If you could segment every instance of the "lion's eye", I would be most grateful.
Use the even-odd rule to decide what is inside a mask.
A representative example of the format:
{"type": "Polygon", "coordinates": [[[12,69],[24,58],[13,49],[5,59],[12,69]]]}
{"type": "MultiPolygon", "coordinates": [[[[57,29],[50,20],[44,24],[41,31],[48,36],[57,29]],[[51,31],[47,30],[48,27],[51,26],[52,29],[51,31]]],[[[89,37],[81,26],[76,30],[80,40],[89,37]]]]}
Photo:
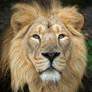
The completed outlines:
{"type": "Polygon", "coordinates": [[[65,34],[61,34],[57,37],[60,39],[64,38],[65,36],[65,34]]]}
{"type": "Polygon", "coordinates": [[[34,34],[33,37],[33,38],[38,39],[40,39],[40,36],[38,34],[34,34]]]}

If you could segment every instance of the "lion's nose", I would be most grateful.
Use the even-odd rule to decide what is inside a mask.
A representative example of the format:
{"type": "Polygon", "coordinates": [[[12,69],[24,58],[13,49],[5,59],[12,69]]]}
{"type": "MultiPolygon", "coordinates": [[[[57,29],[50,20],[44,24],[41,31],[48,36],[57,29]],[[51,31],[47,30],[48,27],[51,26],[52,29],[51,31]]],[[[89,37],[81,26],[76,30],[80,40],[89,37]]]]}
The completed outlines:
{"type": "Polygon", "coordinates": [[[45,52],[47,53],[42,53],[43,56],[48,59],[52,62],[54,59],[60,55],[60,52],[45,52]]]}

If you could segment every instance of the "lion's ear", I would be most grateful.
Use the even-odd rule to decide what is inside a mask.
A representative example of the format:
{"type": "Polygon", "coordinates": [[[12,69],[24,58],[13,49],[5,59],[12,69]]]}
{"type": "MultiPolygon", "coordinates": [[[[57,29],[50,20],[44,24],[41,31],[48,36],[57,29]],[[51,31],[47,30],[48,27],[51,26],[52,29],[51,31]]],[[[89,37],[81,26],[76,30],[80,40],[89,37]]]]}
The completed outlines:
{"type": "Polygon", "coordinates": [[[26,4],[17,4],[13,6],[12,9],[15,10],[15,11],[12,16],[11,19],[11,27],[12,27],[14,31],[18,31],[26,25],[29,24],[31,24],[35,17],[36,15],[37,17],[37,9],[35,9],[35,8],[30,6],[26,4]]]}
{"type": "Polygon", "coordinates": [[[59,16],[61,20],[62,21],[66,24],[64,25],[68,25],[68,24],[72,26],[77,30],[80,31],[83,26],[84,22],[84,16],[83,18],[82,14],[78,13],[77,9],[74,7],[70,8],[68,7],[63,9],[62,9],[60,13],[59,12],[59,16]]]}
{"type": "Polygon", "coordinates": [[[16,33],[18,31],[30,22],[29,16],[25,15],[21,13],[22,14],[16,13],[12,16],[11,21],[11,26],[16,33]]]}
{"type": "Polygon", "coordinates": [[[16,32],[22,28],[22,23],[16,19],[17,18],[13,15],[11,19],[11,25],[12,29],[16,32]]]}

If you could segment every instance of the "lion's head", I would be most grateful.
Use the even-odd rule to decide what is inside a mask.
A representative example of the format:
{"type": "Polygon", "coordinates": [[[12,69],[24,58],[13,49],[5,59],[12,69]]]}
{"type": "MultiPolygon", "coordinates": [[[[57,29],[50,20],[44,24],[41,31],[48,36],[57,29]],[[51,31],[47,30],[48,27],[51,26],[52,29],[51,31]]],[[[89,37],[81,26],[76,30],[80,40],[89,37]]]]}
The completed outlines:
{"type": "Polygon", "coordinates": [[[66,67],[67,60],[68,60],[71,54],[72,46],[72,42],[71,33],[69,33],[67,28],[65,26],[59,19],[59,18],[55,16],[52,16],[48,18],[42,17],[37,17],[37,18],[31,26],[30,24],[27,30],[28,32],[25,34],[23,42],[23,46],[25,51],[25,53],[29,62],[33,62],[32,63],[42,80],[42,81],[46,81],[46,82],[50,81],[54,81],[55,82],[60,80],[61,79],[61,75],[63,71],[66,67]]]}
{"type": "Polygon", "coordinates": [[[81,29],[83,25],[83,16],[76,11],[78,10],[74,7],[69,7],[65,8],[59,7],[55,7],[55,6],[49,10],[46,11],[37,6],[32,6],[24,4],[17,4],[14,8],[14,9],[18,9],[17,10],[13,15],[11,19],[11,26],[12,30],[11,30],[14,34],[14,36],[10,43],[9,54],[8,52],[9,58],[9,66],[11,73],[11,79],[12,89],[16,92],[17,92],[19,88],[23,88],[24,84],[27,83],[30,91],[31,92],[74,92],[77,90],[78,86],[81,82],[81,80],[85,70],[86,64],[85,59],[86,61],[86,53],[83,35],[80,32],[81,29]]]}

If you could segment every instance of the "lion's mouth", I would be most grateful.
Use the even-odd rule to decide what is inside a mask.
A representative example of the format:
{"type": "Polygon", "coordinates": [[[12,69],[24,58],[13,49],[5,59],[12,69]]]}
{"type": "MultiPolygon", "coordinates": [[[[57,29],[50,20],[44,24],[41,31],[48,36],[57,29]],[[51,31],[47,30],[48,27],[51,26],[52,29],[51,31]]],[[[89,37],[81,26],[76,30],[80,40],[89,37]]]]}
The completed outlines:
{"type": "Polygon", "coordinates": [[[61,72],[52,66],[49,67],[43,71],[39,73],[41,74],[45,72],[46,72],[50,73],[55,71],[61,74],[61,72]]]}
{"type": "Polygon", "coordinates": [[[40,75],[41,80],[46,83],[47,82],[58,82],[61,78],[61,73],[55,68],[51,66],[50,67],[41,72],[40,75]]]}

